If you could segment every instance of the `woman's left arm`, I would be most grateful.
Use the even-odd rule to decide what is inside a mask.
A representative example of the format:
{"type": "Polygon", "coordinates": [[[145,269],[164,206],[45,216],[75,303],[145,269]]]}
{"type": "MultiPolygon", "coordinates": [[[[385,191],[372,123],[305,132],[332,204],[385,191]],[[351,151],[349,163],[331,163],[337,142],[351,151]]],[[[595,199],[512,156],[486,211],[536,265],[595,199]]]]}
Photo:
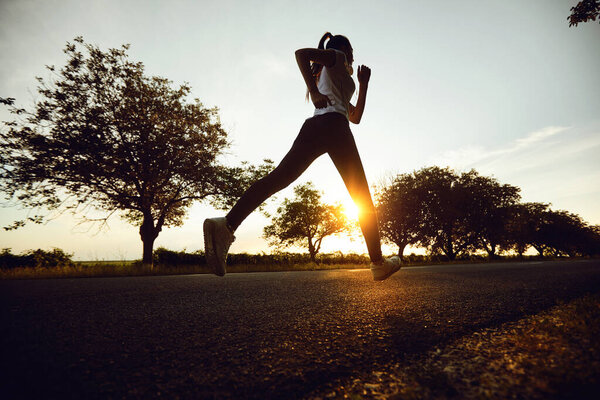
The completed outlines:
{"type": "Polygon", "coordinates": [[[359,90],[358,99],[355,107],[349,103],[349,121],[355,124],[359,124],[361,120],[364,110],[366,102],[366,98],[371,71],[368,67],[362,65],[358,67],[357,78],[359,82],[359,90]]]}

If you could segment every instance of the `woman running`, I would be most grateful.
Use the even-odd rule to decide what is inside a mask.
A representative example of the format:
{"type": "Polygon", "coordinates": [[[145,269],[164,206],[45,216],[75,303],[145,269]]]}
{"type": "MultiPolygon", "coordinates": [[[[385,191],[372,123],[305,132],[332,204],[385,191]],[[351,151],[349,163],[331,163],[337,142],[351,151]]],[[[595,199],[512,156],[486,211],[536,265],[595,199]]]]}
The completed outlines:
{"type": "Polygon", "coordinates": [[[242,196],[225,217],[206,219],[203,226],[206,258],[214,273],[219,276],[225,275],[227,254],[231,244],[235,240],[234,232],[246,217],[268,198],[289,185],[299,177],[315,159],[325,153],[329,155],[341,176],[353,200],[359,209],[359,221],[372,264],[371,269],[374,280],[384,280],[400,269],[400,259],[396,256],[384,259],[381,251],[377,217],[360,157],[348,121],[358,124],[363,114],[371,71],[364,65],[358,67],[357,78],[360,86],[356,107],[349,102],[356,88],[352,77],[353,49],[348,39],[341,35],[333,35],[328,32],[321,39],[317,48],[298,49],[295,54],[298,65],[307,86],[307,92],[315,107],[314,116],[305,121],[291,148],[279,164],[270,174],[254,183],[242,196]]]}

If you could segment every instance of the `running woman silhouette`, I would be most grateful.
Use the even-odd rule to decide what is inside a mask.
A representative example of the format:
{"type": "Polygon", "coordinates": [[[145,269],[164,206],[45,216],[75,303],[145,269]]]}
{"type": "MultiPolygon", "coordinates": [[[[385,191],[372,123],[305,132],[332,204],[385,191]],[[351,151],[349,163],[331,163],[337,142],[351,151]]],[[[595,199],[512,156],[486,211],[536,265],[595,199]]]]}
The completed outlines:
{"type": "Polygon", "coordinates": [[[359,124],[364,111],[371,70],[363,65],[358,67],[357,75],[359,91],[356,107],[349,102],[356,88],[353,79],[353,49],[348,39],[342,35],[333,35],[327,31],[320,40],[317,48],[303,48],[295,52],[297,63],[307,86],[307,93],[315,107],[314,115],[305,121],[291,148],[276,168],[266,176],[253,184],[242,196],[225,217],[206,219],[203,224],[206,260],[217,276],[225,276],[227,252],[235,239],[234,232],[246,217],[268,198],[289,185],[299,177],[315,159],[325,153],[329,155],[342,178],[353,200],[359,209],[359,222],[368,250],[371,261],[371,270],[374,280],[384,280],[400,269],[400,259],[396,256],[385,259],[382,256],[377,217],[362,163],[348,122],[359,124]]]}

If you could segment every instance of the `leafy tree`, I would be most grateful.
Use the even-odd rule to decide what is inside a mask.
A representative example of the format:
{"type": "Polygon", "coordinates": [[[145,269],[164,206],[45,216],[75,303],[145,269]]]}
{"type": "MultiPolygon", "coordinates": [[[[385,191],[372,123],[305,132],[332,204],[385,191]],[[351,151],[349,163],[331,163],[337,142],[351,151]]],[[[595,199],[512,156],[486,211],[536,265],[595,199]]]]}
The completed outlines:
{"type": "Polygon", "coordinates": [[[321,201],[321,193],[315,189],[312,183],[309,182],[303,185],[295,186],[294,191],[295,197],[291,199],[285,199],[272,218],[272,223],[264,228],[264,237],[269,240],[271,245],[277,246],[286,245],[303,245],[308,247],[310,257],[312,261],[316,263],[316,256],[320,250],[322,242],[325,237],[343,232],[352,228],[344,214],[342,204],[333,205],[325,204],[321,201]]]}
{"type": "Polygon", "coordinates": [[[582,251],[584,255],[593,256],[600,255],[600,225],[594,225],[590,226],[588,225],[585,231],[585,241],[582,247],[582,251]]]}
{"type": "MultiPolygon", "coordinates": [[[[117,213],[138,227],[143,245],[143,263],[151,265],[153,244],[163,226],[181,226],[188,207],[196,200],[212,200],[221,206],[270,168],[242,166],[236,169],[227,168],[218,159],[228,145],[227,135],[220,123],[216,108],[207,108],[197,99],[187,101],[191,90],[187,83],[175,88],[169,80],[155,76],[145,76],[143,63],[130,61],[127,54],[128,45],[104,51],[78,37],[64,49],[67,59],[66,65],[59,70],[52,66],[47,67],[51,75],[48,79],[37,78],[39,98],[30,112],[12,107],[13,113],[24,115],[23,121],[8,123],[8,130],[0,134],[3,167],[0,171],[0,188],[6,196],[29,208],[62,212],[69,211],[82,216],[84,221],[99,222],[102,227],[111,215],[117,213]]],[[[49,215],[36,215],[28,219],[38,223],[48,219],[49,215]]],[[[26,221],[17,221],[7,229],[22,227],[26,221]]],[[[15,101],[9,98],[4,103],[15,101]]]]}
{"type": "Polygon", "coordinates": [[[450,169],[435,166],[422,169],[413,173],[421,200],[422,207],[421,244],[429,249],[431,253],[443,253],[450,261],[467,254],[474,249],[475,238],[468,219],[469,215],[467,211],[469,194],[466,187],[461,183],[459,174],[450,169]]]}
{"type": "Polygon", "coordinates": [[[569,21],[569,26],[577,26],[580,22],[584,23],[590,20],[595,21],[600,15],[600,0],[582,0],[575,6],[571,8],[571,15],[567,18],[569,21]]]}
{"type": "Polygon", "coordinates": [[[533,246],[542,258],[546,255],[559,256],[565,255],[572,256],[595,255],[600,253],[600,231],[597,226],[589,226],[579,215],[562,210],[555,211],[550,209],[548,204],[538,203],[524,203],[511,206],[511,215],[507,226],[508,248],[516,251],[521,257],[528,247],[533,246]]]}
{"type": "Polygon", "coordinates": [[[474,170],[458,174],[449,168],[429,167],[416,171],[411,174],[398,175],[391,183],[378,191],[378,211],[383,239],[399,246],[400,257],[406,244],[418,244],[429,249],[432,254],[443,254],[450,260],[467,255],[477,250],[485,250],[490,258],[494,258],[499,250],[514,250],[521,256],[531,245],[542,255],[592,255],[597,249],[596,233],[579,216],[565,211],[552,211],[544,203],[517,203],[520,199],[520,188],[506,184],[500,184],[495,178],[483,176],[474,170]]]}
{"type": "Polygon", "coordinates": [[[382,235],[382,239],[398,246],[398,256],[403,259],[404,248],[408,245],[417,245],[423,238],[421,225],[422,219],[421,212],[423,209],[422,197],[418,189],[415,177],[411,174],[402,174],[394,177],[390,184],[384,186],[378,190],[376,195],[377,201],[377,208],[380,230],[382,235]]]}
{"type": "MultiPolygon", "coordinates": [[[[262,164],[254,165],[250,164],[246,161],[242,161],[240,166],[230,167],[225,168],[221,167],[218,172],[219,185],[220,192],[224,195],[219,195],[211,197],[211,204],[217,208],[225,210],[231,209],[248,188],[257,180],[271,172],[274,167],[273,161],[269,159],[264,159],[262,164]]],[[[263,210],[264,204],[260,204],[259,210],[263,210]]]]}
{"type": "Polygon", "coordinates": [[[547,255],[556,256],[567,255],[571,256],[582,255],[590,252],[588,248],[591,229],[580,216],[563,210],[551,210],[546,203],[525,203],[513,207],[514,214],[509,227],[509,235],[515,249],[522,255],[522,249],[532,245],[542,257],[547,255]]]}
{"type": "MultiPolygon", "coordinates": [[[[532,212],[531,216],[533,223],[533,229],[531,233],[531,245],[538,253],[540,257],[543,257],[551,251],[551,246],[548,245],[548,234],[550,230],[549,227],[550,223],[548,217],[551,211],[548,207],[545,208],[541,207],[535,207],[529,211],[532,212]]],[[[539,204],[538,202],[533,204],[539,204]]]]}
{"type": "Polygon", "coordinates": [[[542,256],[545,246],[537,233],[544,219],[545,213],[550,205],[542,203],[530,202],[528,203],[520,203],[510,206],[508,213],[508,218],[506,226],[506,240],[503,245],[503,249],[516,251],[521,259],[529,247],[534,246],[542,256]]]}
{"type": "Polygon", "coordinates": [[[430,249],[431,253],[442,253],[452,260],[460,256],[464,256],[478,249],[485,250],[490,257],[494,257],[498,249],[506,244],[506,226],[509,215],[509,208],[519,200],[519,188],[505,184],[501,184],[494,178],[482,176],[474,170],[459,174],[450,168],[429,167],[413,172],[411,180],[411,203],[410,215],[403,215],[407,225],[411,226],[411,237],[430,249]]]}
{"type": "Polygon", "coordinates": [[[582,255],[584,246],[586,241],[586,232],[587,226],[580,216],[563,210],[554,211],[549,209],[545,214],[542,223],[538,232],[539,241],[543,242],[548,252],[555,256],[567,255],[571,257],[578,255],[582,255]]]}
{"type": "Polygon", "coordinates": [[[507,225],[510,214],[510,208],[520,200],[520,188],[506,184],[500,184],[496,179],[479,175],[475,170],[471,171],[461,174],[458,184],[462,191],[467,194],[464,199],[466,207],[465,211],[467,215],[468,230],[473,233],[476,247],[485,250],[490,258],[494,257],[498,249],[504,247],[507,241],[507,225]]]}

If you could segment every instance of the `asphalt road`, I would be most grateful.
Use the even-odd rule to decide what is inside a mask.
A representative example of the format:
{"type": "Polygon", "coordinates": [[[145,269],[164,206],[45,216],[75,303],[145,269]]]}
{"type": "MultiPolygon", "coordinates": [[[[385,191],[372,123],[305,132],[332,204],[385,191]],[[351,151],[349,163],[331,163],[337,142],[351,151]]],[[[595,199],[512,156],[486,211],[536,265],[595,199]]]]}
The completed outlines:
{"type": "Polygon", "coordinates": [[[466,334],[546,309],[562,301],[600,291],[600,261],[487,264],[405,268],[385,282],[372,282],[369,270],[231,274],[223,278],[206,275],[150,277],[0,281],[0,393],[2,398],[277,398],[301,398],[333,381],[350,377],[360,371],[373,371],[444,344],[466,334]]]}

